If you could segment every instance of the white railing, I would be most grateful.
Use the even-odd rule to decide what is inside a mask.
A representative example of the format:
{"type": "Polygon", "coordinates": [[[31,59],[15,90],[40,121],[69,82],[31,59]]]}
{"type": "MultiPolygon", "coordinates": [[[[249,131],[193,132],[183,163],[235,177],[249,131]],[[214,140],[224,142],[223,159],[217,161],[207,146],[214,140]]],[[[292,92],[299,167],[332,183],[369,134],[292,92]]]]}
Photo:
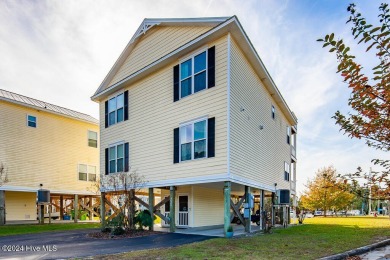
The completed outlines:
{"type": "Polygon", "coordinates": [[[296,157],[296,150],[294,146],[291,146],[291,154],[295,159],[296,157]]]}
{"type": "Polygon", "coordinates": [[[181,226],[188,226],[188,212],[179,212],[179,218],[178,225],[181,226]]]}
{"type": "MultiPolygon", "coordinates": [[[[162,225],[164,226],[166,226],[171,225],[169,223],[164,220],[162,220],[162,225]]],[[[169,212],[165,212],[164,215],[165,217],[169,218],[169,214],[171,214],[169,212]]]]}

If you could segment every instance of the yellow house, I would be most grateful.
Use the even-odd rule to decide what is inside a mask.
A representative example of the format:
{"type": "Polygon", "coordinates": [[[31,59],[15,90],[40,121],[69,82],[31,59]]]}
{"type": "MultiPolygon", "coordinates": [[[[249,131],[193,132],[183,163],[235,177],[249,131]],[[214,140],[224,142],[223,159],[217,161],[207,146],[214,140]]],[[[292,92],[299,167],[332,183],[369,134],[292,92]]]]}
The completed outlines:
{"type": "MultiPolygon", "coordinates": [[[[289,214],[290,198],[295,198],[295,184],[297,119],[286,103],[247,36],[237,17],[165,19],[145,19],[91,99],[100,103],[100,126],[101,132],[100,165],[102,180],[119,172],[135,170],[147,180],[143,188],[148,188],[151,199],[157,193],[167,204],[153,208],[154,213],[164,218],[161,224],[168,224],[173,232],[176,227],[189,228],[202,228],[212,226],[223,226],[226,231],[234,214],[245,223],[246,231],[251,231],[248,215],[265,210],[266,200],[273,200],[269,210],[280,217],[272,219],[276,222],[289,214]],[[238,211],[244,206],[244,218],[238,211]]],[[[101,192],[110,192],[109,188],[101,192]]]]}
{"type": "Polygon", "coordinates": [[[4,90],[0,90],[0,162],[6,169],[9,181],[0,186],[0,209],[5,206],[5,212],[6,220],[35,220],[37,216],[37,190],[42,189],[50,190],[51,202],[57,201],[56,208],[60,212],[59,204],[63,207],[73,202],[75,195],[82,197],[96,195],[91,186],[99,173],[99,150],[98,135],[99,129],[98,120],[88,115],[4,90]]]}

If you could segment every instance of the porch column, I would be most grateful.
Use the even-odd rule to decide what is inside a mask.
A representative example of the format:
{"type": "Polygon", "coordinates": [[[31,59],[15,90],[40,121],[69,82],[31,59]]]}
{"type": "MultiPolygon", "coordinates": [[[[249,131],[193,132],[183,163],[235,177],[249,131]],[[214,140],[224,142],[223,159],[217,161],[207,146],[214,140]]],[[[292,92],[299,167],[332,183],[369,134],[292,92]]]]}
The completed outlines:
{"type": "MultiPolygon", "coordinates": [[[[91,196],[89,196],[89,205],[88,205],[91,209],[93,205],[93,197],[91,196]]],[[[94,215],[92,211],[90,211],[89,214],[89,220],[93,220],[93,217],[94,215]]]]}
{"type": "Polygon", "coordinates": [[[271,223],[273,227],[275,224],[275,211],[274,207],[275,203],[275,198],[276,194],[273,192],[272,191],[271,207],[271,223]]]}
{"type": "Polygon", "coordinates": [[[250,187],[246,186],[245,187],[245,201],[247,205],[247,207],[249,211],[249,216],[246,220],[245,225],[245,232],[250,233],[251,231],[251,212],[250,199],[250,187]]]}
{"type": "Polygon", "coordinates": [[[264,190],[261,190],[260,193],[260,217],[261,229],[265,230],[265,217],[266,217],[264,213],[263,215],[264,209],[264,190]]]}
{"type": "Polygon", "coordinates": [[[149,230],[153,231],[154,229],[154,190],[153,188],[149,188],[149,210],[152,220],[152,222],[150,226],[149,225],[149,230]]]}
{"type": "Polygon", "coordinates": [[[231,182],[229,181],[225,181],[224,186],[224,234],[226,238],[226,233],[228,229],[228,228],[231,224],[230,215],[230,209],[231,191],[231,182]]]}
{"type": "Polygon", "coordinates": [[[101,227],[104,228],[105,226],[105,192],[101,192],[100,203],[100,211],[101,223],[101,227]]]}
{"type": "Polygon", "coordinates": [[[6,221],[5,208],[5,192],[6,191],[2,190],[0,192],[0,226],[5,225],[6,221]]]}
{"type": "Polygon", "coordinates": [[[76,193],[74,196],[74,223],[77,223],[78,221],[78,196],[76,193]]]}
{"type": "Polygon", "coordinates": [[[170,219],[170,232],[175,232],[176,227],[175,222],[175,186],[170,186],[170,211],[169,215],[170,219]]]}
{"type": "Polygon", "coordinates": [[[63,197],[63,195],[60,195],[60,220],[63,220],[64,212],[63,197]]]}
{"type": "Polygon", "coordinates": [[[40,204],[38,205],[40,209],[39,214],[39,224],[44,224],[44,204],[40,204]]]}

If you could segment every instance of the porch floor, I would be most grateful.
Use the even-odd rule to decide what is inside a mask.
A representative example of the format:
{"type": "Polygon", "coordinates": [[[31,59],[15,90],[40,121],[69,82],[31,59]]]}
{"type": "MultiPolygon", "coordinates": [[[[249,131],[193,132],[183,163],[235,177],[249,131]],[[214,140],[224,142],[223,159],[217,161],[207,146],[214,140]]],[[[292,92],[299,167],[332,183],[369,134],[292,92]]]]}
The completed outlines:
{"type": "MultiPolygon", "coordinates": [[[[224,237],[223,227],[202,227],[200,228],[176,228],[176,233],[200,235],[218,237],[224,237]]],[[[234,232],[234,236],[237,236],[245,234],[245,228],[243,225],[231,224],[233,228],[234,232]]],[[[162,227],[159,225],[155,225],[154,228],[155,231],[168,232],[170,232],[168,227],[162,227]]],[[[255,224],[251,224],[251,232],[257,232],[261,230],[260,227],[255,224]]]]}

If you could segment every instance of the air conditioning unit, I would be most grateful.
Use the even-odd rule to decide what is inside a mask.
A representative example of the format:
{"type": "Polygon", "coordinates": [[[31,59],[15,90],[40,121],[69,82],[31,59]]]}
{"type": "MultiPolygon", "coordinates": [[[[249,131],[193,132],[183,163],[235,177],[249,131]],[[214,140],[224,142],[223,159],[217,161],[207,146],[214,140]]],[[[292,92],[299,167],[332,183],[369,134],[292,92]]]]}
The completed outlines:
{"type": "Polygon", "coordinates": [[[290,190],[286,189],[279,189],[281,190],[277,190],[278,205],[279,204],[290,204],[290,190]]]}
{"type": "Polygon", "coordinates": [[[41,189],[39,190],[38,191],[38,204],[45,203],[50,203],[50,191],[48,190],[41,189]]]}

